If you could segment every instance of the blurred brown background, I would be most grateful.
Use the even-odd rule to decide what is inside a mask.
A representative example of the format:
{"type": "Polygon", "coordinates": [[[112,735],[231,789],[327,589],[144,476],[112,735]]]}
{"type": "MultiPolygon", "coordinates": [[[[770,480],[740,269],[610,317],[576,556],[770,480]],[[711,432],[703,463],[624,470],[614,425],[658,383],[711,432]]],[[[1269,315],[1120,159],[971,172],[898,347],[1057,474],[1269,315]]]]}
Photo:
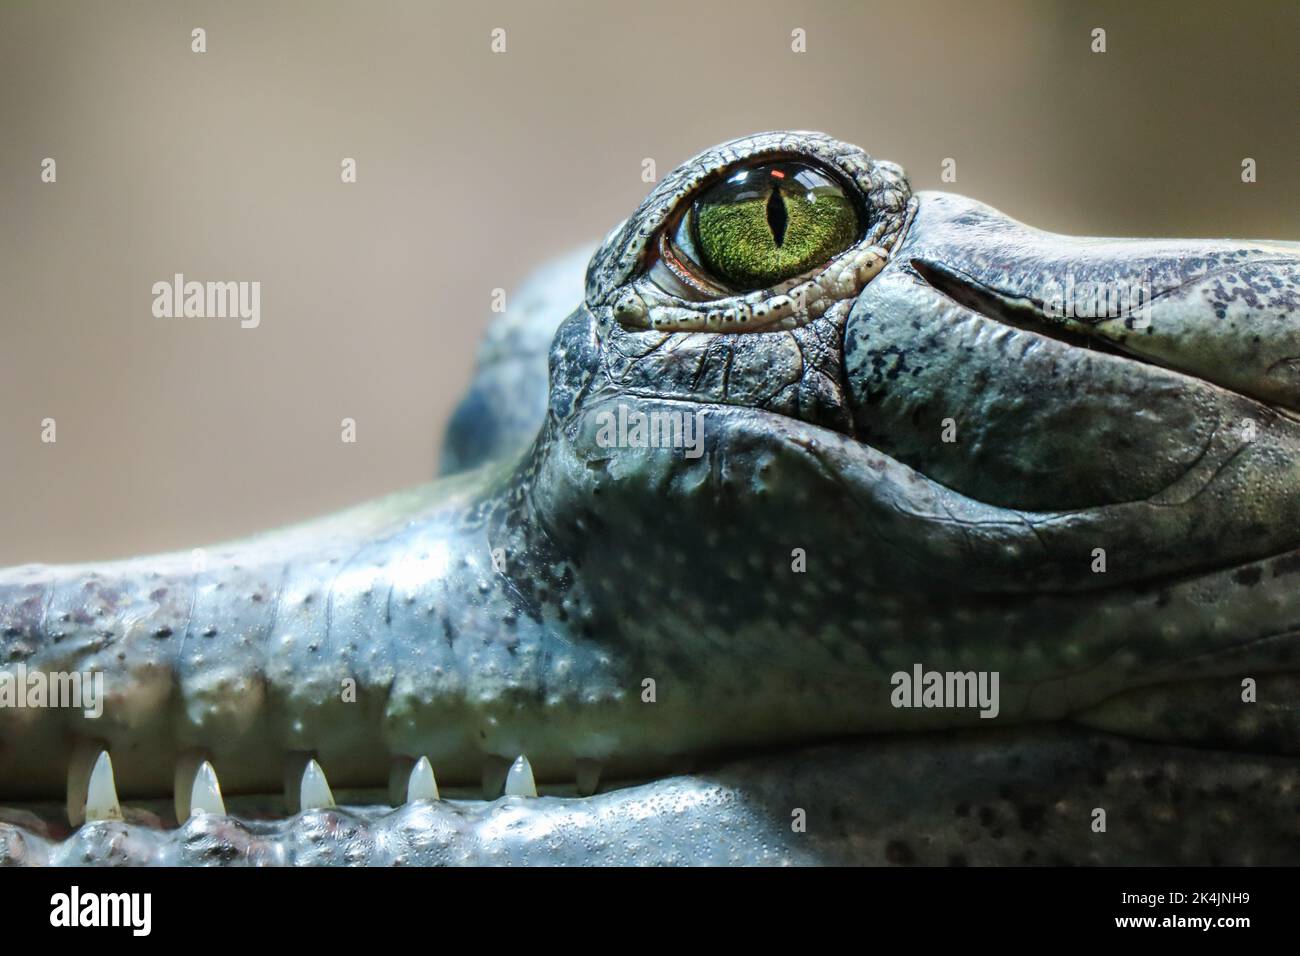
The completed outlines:
{"type": "Polygon", "coordinates": [[[82,560],[204,544],[299,519],[429,478],[440,432],[467,379],[493,287],[512,288],[537,262],[602,234],[642,199],[641,159],[653,156],[661,176],[693,153],[724,139],[768,128],[819,128],[905,165],[916,188],[938,188],[941,160],[956,159],[959,190],[1039,226],[1081,233],[1298,238],[1300,4],[1275,0],[1242,3],[850,2],[656,3],[6,2],[0,17],[0,563],[82,560]],[[154,319],[151,286],[178,271],[193,279],[262,282],[262,325],[247,331],[232,319],[154,319]],[[340,183],[342,157],[358,159],[359,182],[340,183]],[[1256,158],[1260,181],[1242,185],[1240,161],[1256,158]],[[358,443],[340,442],[341,418],[357,419],[358,443]],[[507,29],[507,53],[489,51],[491,28],[507,29]],[[57,419],[57,444],[41,444],[41,419],[57,419]],[[192,28],[207,29],[207,53],[190,53],[192,28]],[[790,31],[806,29],[808,53],[790,53],[790,31]],[[1107,53],[1089,52],[1093,27],[1107,30],[1107,53]],[[57,159],[57,184],[40,182],[43,158],[57,159]]]}

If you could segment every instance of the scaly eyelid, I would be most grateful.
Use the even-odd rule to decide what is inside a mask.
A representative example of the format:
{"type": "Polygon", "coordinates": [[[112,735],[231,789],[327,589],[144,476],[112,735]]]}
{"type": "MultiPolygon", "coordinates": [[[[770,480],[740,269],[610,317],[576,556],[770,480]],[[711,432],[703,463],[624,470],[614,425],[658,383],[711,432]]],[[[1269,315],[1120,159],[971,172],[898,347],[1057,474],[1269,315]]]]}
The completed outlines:
{"type": "Polygon", "coordinates": [[[773,288],[701,302],[683,300],[649,281],[646,275],[625,286],[611,304],[612,317],[625,327],[672,332],[725,332],[736,333],[791,330],[833,311],[847,307],[862,289],[888,262],[888,251],[864,241],[850,248],[814,272],[788,279],[773,288]]]}

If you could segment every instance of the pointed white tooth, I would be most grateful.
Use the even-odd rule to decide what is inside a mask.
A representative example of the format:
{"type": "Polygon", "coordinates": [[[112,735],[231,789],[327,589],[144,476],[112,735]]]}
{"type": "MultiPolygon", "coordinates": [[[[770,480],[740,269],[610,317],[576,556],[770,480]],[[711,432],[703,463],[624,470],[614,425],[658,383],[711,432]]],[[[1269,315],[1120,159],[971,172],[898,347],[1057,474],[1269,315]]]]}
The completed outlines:
{"type": "Polygon", "coordinates": [[[99,754],[92,768],[87,789],[85,816],[86,822],[106,820],[123,820],[122,813],[116,792],[111,759],[107,750],[103,750],[99,754]]]}
{"type": "Polygon", "coordinates": [[[226,811],[217,776],[211,763],[204,759],[197,768],[192,784],[189,811],[190,815],[205,813],[225,815],[226,811]]]}
{"type": "Polygon", "coordinates": [[[419,800],[427,800],[432,801],[441,799],[431,764],[427,757],[421,757],[411,770],[407,786],[406,802],[410,803],[419,800]]]}
{"type": "Polygon", "coordinates": [[[67,782],[66,809],[70,825],[79,826],[84,822],[88,787],[92,769],[99,754],[104,748],[100,742],[82,740],[76,743],[69,758],[67,782]]]}
{"type": "Polygon", "coordinates": [[[191,793],[195,775],[205,756],[201,751],[191,749],[180,756],[175,767],[173,785],[174,807],[177,823],[184,823],[190,816],[191,793]]]}
{"type": "Polygon", "coordinates": [[[301,800],[301,785],[308,762],[312,759],[311,754],[306,752],[290,752],[286,755],[283,767],[284,796],[287,812],[291,815],[298,813],[302,809],[301,800]]]}
{"type": "Polygon", "coordinates": [[[324,773],[316,760],[310,759],[307,764],[301,779],[299,804],[302,811],[335,807],[334,799],[324,773]]]}
{"type": "Polygon", "coordinates": [[[388,782],[388,792],[389,804],[395,807],[400,806],[406,801],[408,784],[415,762],[413,758],[398,755],[391,760],[388,782]]]}
{"type": "Polygon", "coordinates": [[[504,795],[511,796],[535,797],[538,795],[531,765],[525,756],[520,755],[510,767],[504,786],[504,795]]]}
{"type": "Polygon", "coordinates": [[[484,757],[482,772],[482,791],[484,799],[493,800],[501,796],[508,773],[511,767],[511,763],[508,759],[492,755],[484,757]]]}
{"type": "Polygon", "coordinates": [[[599,760],[579,758],[576,762],[576,791],[581,796],[592,796],[598,788],[602,766],[599,760]]]}

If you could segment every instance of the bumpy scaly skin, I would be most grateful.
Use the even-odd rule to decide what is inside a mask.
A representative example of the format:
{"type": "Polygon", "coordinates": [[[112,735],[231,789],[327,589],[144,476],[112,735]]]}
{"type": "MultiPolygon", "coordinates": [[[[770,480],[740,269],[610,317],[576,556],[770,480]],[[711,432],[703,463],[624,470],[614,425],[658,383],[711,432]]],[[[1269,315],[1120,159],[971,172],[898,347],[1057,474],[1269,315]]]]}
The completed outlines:
{"type": "Polygon", "coordinates": [[[520,413],[540,381],[523,359],[558,318],[539,308],[518,356],[491,347],[451,436],[455,461],[478,469],[320,522],[209,552],[198,569],[188,554],[88,568],[19,568],[0,574],[0,664],[105,672],[109,698],[98,722],[64,710],[0,710],[0,798],[57,800],[73,740],[106,743],[124,800],[165,797],[182,754],[208,753],[227,793],[277,791],[286,754],[313,752],[337,788],[382,785],[392,758],[428,755],[443,787],[474,784],[493,761],[527,753],[542,784],[572,782],[582,760],[602,762],[606,779],[664,777],[686,757],[708,770],[581,798],[309,813],[282,823],[194,822],[171,834],[129,824],[90,824],[72,836],[0,826],[10,859],[36,862],[125,856],[142,861],[365,862],[1247,862],[1300,860],[1294,802],[1300,721],[1296,698],[1300,501],[1298,390],[1300,251],[1295,244],[1072,239],[1036,232],[962,197],[910,193],[900,170],[819,134],[767,134],[712,149],[667,178],[592,258],[584,302],[554,332],[546,412],[520,413]],[[780,155],[821,161],[861,188],[871,217],[865,237],[819,275],[755,293],[747,305],[668,303],[644,278],[656,230],[693,188],[733,162],[780,155]],[[891,706],[892,673],[924,668],[1000,673],[1000,714],[891,706]],[[1066,281],[1148,282],[1152,308],[1142,321],[1056,319],[1042,305],[1066,281]],[[674,448],[607,448],[599,427],[618,408],[704,415],[702,456],[674,448]],[[843,287],[827,277],[856,255],[876,257],[871,270],[843,287]],[[816,751],[793,750],[824,738],[868,734],[859,742],[816,751]],[[1102,836],[1088,827],[1094,806],[1121,820],[1102,836]],[[1242,678],[1258,680],[1259,704],[1241,702],[1242,678]],[[780,322],[753,321],[755,304],[781,309],[780,322]],[[1094,731],[1035,728],[1047,720],[1089,725],[1094,731]],[[735,764],[720,755],[740,749],[763,754],[735,764]],[[512,380],[520,390],[513,406],[496,387],[512,380]],[[808,280],[830,294],[788,295],[808,280]],[[792,551],[803,549],[808,572],[792,572],[792,551]],[[807,811],[807,833],[790,828],[797,809],[807,811]],[[1226,747],[1211,758],[1177,745],[1226,747]]]}

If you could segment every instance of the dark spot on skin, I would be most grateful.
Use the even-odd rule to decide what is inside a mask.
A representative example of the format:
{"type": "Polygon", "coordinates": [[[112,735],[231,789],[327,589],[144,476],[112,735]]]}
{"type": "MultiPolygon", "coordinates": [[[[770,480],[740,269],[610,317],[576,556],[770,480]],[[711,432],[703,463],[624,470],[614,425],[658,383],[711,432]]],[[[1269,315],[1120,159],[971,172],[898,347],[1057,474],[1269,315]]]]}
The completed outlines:
{"type": "Polygon", "coordinates": [[[209,626],[202,631],[203,636],[208,637],[215,636],[218,632],[216,626],[209,626]]]}
{"type": "Polygon", "coordinates": [[[152,601],[159,601],[168,594],[168,589],[165,587],[161,587],[152,591],[149,596],[152,601]]]}
{"type": "Polygon", "coordinates": [[[11,626],[4,629],[4,636],[9,637],[17,637],[22,633],[21,628],[11,626]]]}
{"type": "Polygon", "coordinates": [[[1300,554],[1293,554],[1278,559],[1272,564],[1274,578],[1300,571],[1300,554]]]}
{"type": "Polygon", "coordinates": [[[1035,835],[1041,834],[1045,828],[1046,816],[1046,808],[1041,805],[1024,805],[1019,808],[1018,815],[1020,829],[1035,835]]]}
{"type": "Polygon", "coordinates": [[[1253,586],[1259,583],[1262,577],[1262,569],[1258,567],[1251,567],[1238,570],[1233,576],[1234,580],[1239,584],[1246,586],[1253,586]]]}
{"type": "Polygon", "coordinates": [[[167,626],[163,626],[158,628],[153,633],[153,637],[163,639],[170,637],[173,633],[172,627],[167,626]]]}
{"type": "Polygon", "coordinates": [[[891,864],[900,865],[909,865],[915,862],[915,855],[908,844],[899,840],[891,840],[886,844],[885,853],[886,860],[891,864]]]}

